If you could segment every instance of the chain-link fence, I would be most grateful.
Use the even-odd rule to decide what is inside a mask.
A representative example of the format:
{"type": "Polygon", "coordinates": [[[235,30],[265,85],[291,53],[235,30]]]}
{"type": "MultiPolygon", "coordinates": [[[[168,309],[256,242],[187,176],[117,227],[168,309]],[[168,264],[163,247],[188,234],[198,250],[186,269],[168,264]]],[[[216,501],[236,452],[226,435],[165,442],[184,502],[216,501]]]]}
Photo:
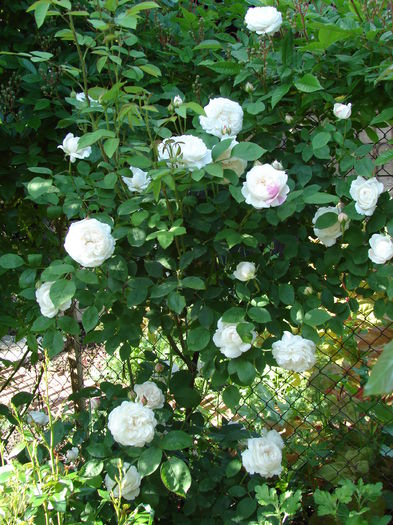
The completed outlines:
{"type": "MultiPolygon", "coordinates": [[[[257,431],[267,426],[279,430],[285,439],[287,466],[292,476],[299,479],[303,484],[317,484],[319,479],[333,483],[342,477],[355,479],[359,477],[372,481],[383,480],[387,488],[393,488],[391,473],[393,466],[393,422],[392,397],[370,399],[363,396],[363,386],[373,365],[387,342],[393,338],[393,322],[387,318],[380,320],[374,316],[374,299],[358,297],[359,313],[346,323],[341,336],[327,330],[322,336],[322,343],[318,349],[318,362],[312,373],[296,374],[268,365],[259,371],[253,385],[239,388],[241,397],[236,409],[226,406],[221,392],[211,393],[204,397],[198,409],[205,415],[213,427],[228,422],[257,431]]],[[[74,409],[72,395],[79,388],[97,386],[104,380],[127,384],[131,374],[130,361],[121,360],[118,351],[109,356],[101,345],[88,345],[79,351],[74,339],[64,352],[51,361],[48,372],[48,391],[50,404],[55,414],[74,409]]],[[[26,340],[16,341],[13,335],[2,337],[0,345],[0,360],[2,371],[2,380],[0,384],[0,403],[7,405],[17,393],[24,391],[34,394],[34,399],[26,410],[43,406],[43,399],[47,392],[43,379],[43,353],[35,364],[31,362],[26,340]]],[[[142,364],[145,350],[155,355],[157,363],[168,366],[169,347],[164,337],[146,333],[132,365],[142,364]]],[[[370,153],[374,159],[387,147],[392,135],[392,129],[377,129],[378,139],[370,153]]],[[[389,191],[393,188],[393,165],[379,167],[377,175],[389,191]]],[[[12,427],[2,428],[3,438],[10,448],[13,443],[12,427]]],[[[369,142],[368,134],[361,132],[360,139],[365,143],[369,142]]],[[[171,362],[174,371],[181,366],[181,362],[171,362]]]]}

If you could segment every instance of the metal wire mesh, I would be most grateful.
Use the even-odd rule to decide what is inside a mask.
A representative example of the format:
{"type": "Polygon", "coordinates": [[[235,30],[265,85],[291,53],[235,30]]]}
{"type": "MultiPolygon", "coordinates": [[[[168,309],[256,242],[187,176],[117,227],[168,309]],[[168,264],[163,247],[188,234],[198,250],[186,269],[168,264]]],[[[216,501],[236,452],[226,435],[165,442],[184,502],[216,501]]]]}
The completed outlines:
{"type": "MultiPolygon", "coordinates": [[[[368,309],[346,323],[342,336],[326,330],[321,336],[322,344],[318,347],[319,359],[313,373],[297,374],[266,365],[265,370],[259,370],[252,386],[240,388],[241,397],[237,410],[230,410],[223,402],[220,391],[211,393],[203,398],[199,409],[212,426],[220,425],[223,419],[238,423],[255,432],[266,426],[280,431],[285,441],[285,461],[291,476],[306,485],[316,486],[319,480],[335,483],[341,477],[356,479],[361,476],[371,481],[383,480],[387,488],[393,487],[391,473],[393,465],[393,422],[392,397],[368,399],[363,397],[363,388],[371,368],[383,347],[393,336],[393,323],[390,319],[378,320],[373,316],[373,299],[368,298],[368,309]]],[[[25,339],[16,343],[14,335],[2,337],[0,344],[0,363],[3,379],[0,385],[0,403],[8,404],[17,392],[26,391],[34,393],[33,408],[43,407],[42,362],[31,364],[25,339]]],[[[92,345],[82,348],[83,387],[98,386],[103,380],[128,384],[132,370],[120,357],[118,351],[109,357],[103,346],[92,345]]],[[[66,353],[62,353],[51,362],[49,373],[49,396],[52,409],[62,411],[73,406],[68,397],[72,394],[71,370],[66,353]]],[[[134,369],[143,364],[145,350],[155,355],[156,361],[168,365],[168,344],[163,336],[146,334],[132,361],[134,369]]],[[[370,154],[374,159],[385,149],[392,136],[392,129],[377,129],[378,139],[370,154]]],[[[393,187],[393,164],[378,168],[376,175],[390,191],[393,187]]],[[[370,142],[367,134],[363,132],[358,137],[365,143],[370,142]]],[[[173,362],[174,370],[182,364],[173,362]]]]}

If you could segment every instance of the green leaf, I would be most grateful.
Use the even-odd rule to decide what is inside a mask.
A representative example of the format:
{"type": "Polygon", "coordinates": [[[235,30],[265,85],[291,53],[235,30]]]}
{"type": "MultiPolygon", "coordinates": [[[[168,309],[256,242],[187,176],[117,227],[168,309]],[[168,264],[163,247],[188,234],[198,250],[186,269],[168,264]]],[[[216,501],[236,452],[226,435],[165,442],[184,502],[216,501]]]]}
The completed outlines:
{"type": "MultiPolygon", "coordinates": [[[[158,8],[160,8],[159,4],[153,1],[145,1],[137,4],[128,9],[128,13],[134,15],[144,10],[148,10],[158,8]]],[[[121,2],[124,3],[129,3],[127,2],[121,2]]]]}
{"type": "Polygon", "coordinates": [[[127,239],[130,245],[131,246],[135,247],[139,247],[143,245],[146,239],[146,233],[143,229],[139,228],[131,228],[128,233],[127,235],[127,239]]]}
{"type": "Polygon", "coordinates": [[[182,279],[181,283],[182,287],[187,288],[189,288],[197,290],[205,290],[206,288],[205,284],[201,278],[197,277],[187,277],[183,279],[182,279]]]}
{"type": "Polygon", "coordinates": [[[253,332],[255,328],[254,324],[246,322],[242,322],[237,324],[236,330],[238,334],[241,338],[243,342],[248,343],[252,343],[253,339],[253,332]]]}
{"type": "Polygon", "coordinates": [[[169,460],[162,464],[160,471],[161,478],[166,488],[172,492],[182,497],[185,497],[191,485],[192,480],[191,475],[187,466],[182,460],[176,457],[171,457],[169,460]]]}
{"type": "Polygon", "coordinates": [[[317,488],[314,493],[314,498],[315,502],[318,506],[318,516],[332,515],[335,516],[337,509],[337,498],[333,495],[326,491],[322,491],[317,488]]]}
{"type": "Polygon", "coordinates": [[[188,348],[191,352],[200,351],[205,348],[209,344],[210,338],[210,332],[205,328],[200,326],[189,331],[187,338],[187,342],[188,348]]]}
{"type": "Polygon", "coordinates": [[[234,458],[236,459],[233,459],[227,464],[225,472],[226,477],[229,478],[233,477],[241,470],[242,466],[242,462],[238,459],[234,458]]]}
{"type": "Polygon", "coordinates": [[[42,344],[43,347],[48,350],[48,354],[50,358],[52,358],[59,354],[63,350],[64,346],[64,342],[63,337],[61,332],[57,330],[49,329],[43,337],[42,344]]]}
{"type": "Polygon", "coordinates": [[[139,66],[143,71],[152,76],[157,77],[162,76],[161,70],[156,66],[152,64],[148,64],[144,65],[141,65],[139,66]]]}
{"type": "Polygon", "coordinates": [[[12,269],[17,268],[25,264],[21,256],[14,254],[10,253],[8,254],[4,254],[4,255],[0,257],[0,266],[3,268],[8,269],[12,269]]]}
{"type": "Polygon", "coordinates": [[[236,363],[236,372],[240,380],[245,384],[250,385],[254,380],[256,375],[256,371],[254,366],[251,362],[237,358],[236,363]]]}
{"type": "Polygon", "coordinates": [[[162,449],[171,451],[185,449],[183,448],[188,448],[193,446],[193,437],[185,432],[180,430],[176,430],[168,432],[161,440],[159,444],[162,449]]]}
{"type": "Polygon", "coordinates": [[[154,286],[151,291],[150,297],[153,298],[160,298],[165,296],[168,295],[175,290],[177,286],[177,282],[174,282],[168,281],[158,285],[154,286]]]}
{"type": "Polygon", "coordinates": [[[304,202],[308,204],[326,204],[331,203],[336,204],[339,202],[339,198],[335,195],[327,194],[328,193],[315,192],[315,193],[304,195],[304,202]]]}
{"type": "Polygon", "coordinates": [[[372,369],[370,377],[365,387],[365,395],[376,395],[389,394],[393,392],[393,341],[390,341],[384,348],[382,353],[372,369]]]}
{"type": "Polygon", "coordinates": [[[67,315],[58,318],[57,323],[58,327],[61,329],[66,333],[73,335],[77,335],[80,333],[80,329],[79,325],[77,321],[71,317],[67,315]]]}
{"type": "Polygon", "coordinates": [[[237,323],[243,321],[246,313],[244,309],[239,307],[232,307],[224,313],[222,317],[222,321],[226,323],[237,323]]]}
{"type": "Polygon", "coordinates": [[[155,447],[151,447],[146,450],[144,450],[138,460],[138,471],[142,477],[146,477],[156,471],[159,466],[161,462],[162,456],[162,450],[155,447]]]}
{"type": "Polygon", "coordinates": [[[283,304],[288,305],[293,305],[295,300],[295,294],[293,286],[287,283],[281,283],[278,288],[278,292],[280,300],[283,304]]]}
{"type": "Polygon", "coordinates": [[[174,239],[174,234],[168,231],[161,231],[157,233],[157,239],[160,245],[164,250],[169,247],[172,243],[174,239]]]}
{"type": "Polygon", "coordinates": [[[223,46],[220,42],[216,40],[211,39],[209,40],[205,40],[201,42],[192,49],[195,50],[203,50],[207,49],[216,50],[221,49],[224,47],[223,46]]]}
{"type": "Polygon", "coordinates": [[[106,129],[100,129],[93,132],[87,133],[80,138],[78,144],[78,150],[92,145],[98,141],[104,138],[115,138],[114,132],[106,129]]]}
{"type": "Polygon", "coordinates": [[[109,158],[112,158],[119,145],[120,141],[118,138],[108,138],[104,143],[103,148],[106,154],[109,158]]]}
{"type": "Polygon", "coordinates": [[[268,310],[264,308],[256,307],[252,307],[248,310],[247,314],[250,318],[251,319],[256,322],[265,324],[271,321],[271,316],[268,310]]]}
{"type": "Polygon", "coordinates": [[[30,196],[35,199],[47,193],[49,189],[52,185],[52,180],[44,179],[40,177],[34,177],[27,185],[27,189],[30,196]]]}
{"type": "Polygon", "coordinates": [[[277,87],[273,90],[271,97],[271,101],[272,109],[276,106],[281,99],[285,96],[290,89],[291,86],[288,84],[277,87]]]}
{"type": "Polygon", "coordinates": [[[75,275],[78,279],[84,283],[89,284],[98,284],[99,282],[98,278],[95,272],[85,269],[80,269],[76,270],[75,275]]]}
{"type": "Polygon", "coordinates": [[[82,324],[85,331],[88,332],[92,330],[98,324],[99,318],[99,314],[97,308],[94,306],[89,306],[84,312],[82,316],[82,324]]]}
{"type": "Polygon", "coordinates": [[[247,105],[246,108],[247,113],[251,114],[252,115],[256,115],[262,113],[265,109],[265,104],[261,101],[257,101],[247,105]]]}
{"type": "Polygon", "coordinates": [[[331,137],[329,132],[318,132],[312,139],[312,146],[313,150],[315,150],[324,147],[329,141],[331,137]]]}
{"type": "Polygon", "coordinates": [[[314,326],[319,326],[323,324],[331,318],[330,314],[324,310],[317,308],[307,311],[304,317],[304,321],[307,325],[314,326]]]}
{"type": "Polygon", "coordinates": [[[75,283],[73,281],[64,279],[60,279],[53,284],[50,289],[49,295],[51,300],[56,308],[66,302],[70,300],[74,297],[76,289],[75,283]]]}
{"type": "Polygon", "coordinates": [[[300,91],[307,93],[311,93],[323,89],[319,81],[314,75],[307,73],[300,79],[294,82],[295,87],[300,91]]]}
{"type": "Polygon", "coordinates": [[[45,20],[49,8],[50,2],[49,0],[48,1],[42,2],[38,2],[34,11],[34,15],[37,26],[37,28],[40,28],[43,24],[45,20]]]}
{"type": "Polygon", "coordinates": [[[228,138],[230,139],[225,139],[221,141],[213,147],[212,153],[212,157],[213,161],[215,161],[226,151],[227,151],[230,146],[232,142],[232,138],[228,138]]]}
{"type": "Polygon", "coordinates": [[[315,224],[315,228],[319,229],[323,229],[328,228],[333,225],[337,223],[338,219],[338,215],[336,213],[332,212],[327,212],[319,216],[315,224]]]}
{"type": "Polygon", "coordinates": [[[375,165],[378,166],[380,166],[388,163],[392,161],[393,159],[393,148],[383,152],[381,155],[379,155],[375,161],[375,165]]]}
{"type": "Polygon", "coordinates": [[[241,396],[238,389],[233,385],[228,385],[230,386],[226,387],[222,394],[224,403],[231,409],[236,409],[238,405],[241,398],[241,396]]]}
{"type": "Polygon", "coordinates": [[[267,150],[264,149],[256,144],[249,142],[242,142],[233,147],[231,157],[235,157],[249,161],[253,161],[259,159],[267,150]]]}
{"type": "Polygon", "coordinates": [[[174,292],[169,295],[167,300],[168,306],[171,310],[179,314],[182,312],[186,305],[185,297],[177,292],[174,292]]]}
{"type": "Polygon", "coordinates": [[[133,198],[122,203],[118,208],[118,215],[128,215],[139,209],[140,205],[140,201],[139,198],[133,198]]]}

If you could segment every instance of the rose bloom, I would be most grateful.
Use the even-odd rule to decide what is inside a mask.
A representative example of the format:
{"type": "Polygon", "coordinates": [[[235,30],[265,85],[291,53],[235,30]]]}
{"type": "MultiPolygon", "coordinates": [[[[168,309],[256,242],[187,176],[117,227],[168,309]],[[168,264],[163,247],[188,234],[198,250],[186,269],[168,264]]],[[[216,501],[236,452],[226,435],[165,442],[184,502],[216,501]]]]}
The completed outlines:
{"type": "Polygon", "coordinates": [[[283,440],[278,432],[273,430],[267,432],[266,429],[263,429],[261,438],[253,438],[248,440],[248,447],[242,454],[242,463],[247,472],[251,474],[258,474],[264,477],[269,478],[275,475],[280,475],[282,468],[282,450],[284,446],[283,440]]]}
{"type": "Polygon", "coordinates": [[[155,428],[157,422],[151,409],[139,403],[128,401],[123,401],[122,404],[111,411],[108,417],[108,427],[115,441],[125,446],[143,447],[147,443],[151,442],[154,437],[155,428]]]}
{"type": "Polygon", "coordinates": [[[90,219],[89,218],[72,223],[67,233],[65,240],[64,247],[70,257],[80,264],[85,267],[96,267],[100,265],[113,254],[115,247],[115,240],[112,236],[110,226],[101,222],[94,218],[90,219]]]}
{"type": "Polygon", "coordinates": [[[73,447],[67,451],[65,455],[65,463],[71,463],[76,461],[79,455],[79,452],[78,447],[73,447]]]}
{"type": "Polygon", "coordinates": [[[151,181],[151,179],[146,172],[136,167],[129,167],[133,175],[132,177],[127,177],[123,176],[122,179],[127,186],[130,192],[140,193],[146,190],[151,181]]]}
{"type": "Polygon", "coordinates": [[[34,422],[35,424],[40,426],[44,426],[49,422],[49,418],[47,414],[46,414],[42,411],[30,411],[28,414],[27,418],[27,422],[30,423],[34,422]]]}
{"type": "MultiPolygon", "coordinates": [[[[341,223],[337,220],[338,221],[328,228],[319,229],[314,227],[314,233],[318,238],[326,247],[330,247],[336,244],[336,240],[342,235],[342,223],[344,226],[344,230],[348,229],[349,225],[349,221],[341,223]]],[[[315,224],[318,218],[322,215],[326,213],[335,213],[339,216],[339,210],[335,207],[322,207],[317,210],[312,220],[313,224],[315,224]]]]}
{"type": "MultiPolygon", "coordinates": [[[[131,466],[128,462],[124,462],[122,468],[121,491],[121,495],[124,499],[129,500],[133,500],[139,495],[140,491],[141,477],[138,471],[135,466],[131,466]]],[[[118,482],[114,480],[107,473],[104,481],[108,491],[113,491],[113,495],[118,498],[120,494],[118,482]]]]}
{"type": "Polygon", "coordinates": [[[384,185],[375,178],[366,179],[359,175],[351,184],[350,189],[350,195],[355,201],[355,208],[358,213],[362,215],[371,216],[375,210],[379,196],[384,190],[384,185]]]}
{"type": "Polygon", "coordinates": [[[62,145],[57,146],[64,151],[65,155],[70,157],[70,162],[74,163],[76,159],[81,159],[88,158],[92,151],[90,146],[83,148],[78,148],[80,137],[75,137],[72,133],[68,133],[64,139],[62,145]]]}
{"type": "Polygon", "coordinates": [[[282,14],[274,7],[267,6],[263,7],[252,7],[248,9],[245,18],[245,24],[249,30],[255,32],[259,35],[270,34],[274,33],[279,30],[282,24],[282,14]]]}
{"type": "Polygon", "coordinates": [[[294,335],[287,331],[285,331],[281,340],[272,344],[272,353],[279,366],[287,370],[298,372],[303,372],[313,367],[316,361],[315,351],[316,347],[313,341],[305,339],[298,335],[294,335]]]}
{"type": "Polygon", "coordinates": [[[139,384],[134,385],[134,391],[136,395],[136,401],[151,409],[163,408],[165,400],[164,394],[158,386],[154,382],[148,381],[143,382],[145,383],[139,384]]]}
{"type": "MultiPolygon", "coordinates": [[[[243,353],[249,350],[251,347],[251,343],[244,343],[241,338],[236,329],[238,323],[229,323],[223,322],[221,318],[220,318],[217,325],[217,329],[213,337],[213,342],[226,357],[231,358],[239,357],[243,353]]],[[[252,332],[253,342],[256,338],[256,332],[252,332]]]]}
{"type": "Polygon", "coordinates": [[[208,104],[204,108],[206,116],[200,116],[199,118],[201,126],[206,132],[215,136],[221,139],[224,138],[234,137],[241,131],[243,123],[243,112],[242,107],[238,103],[222,97],[218,97],[210,100],[208,104]]]}
{"type": "Polygon", "coordinates": [[[347,105],[339,103],[335,103],[333,108],[333,112],[334,114],[339,120],[344,119],[348,119],[351,115],[351,108],[352,104],[348,103],[347,105]]]}
{"type": "Polygon", "coordinates": [[[238,264],[235,271],[233,272],[233,276],[237,279],[244,282],[248,281],[254,278],[256,271],[255,263],[243,261],[238,264]]]}
{"type": "Polygon", "coordinates": [[[369,244],[371,248],[368,250],[368,255],[372,262],[376,264],[384,264],[393,257],[393,239],[389,235],[373,234],[369,240],[369,244]]]}
{"type": "Polygon", "coordinates": [[[272,164],[272,166],[274,169],[282,171],[283,170],[283,166],[280,161],[274,160],[272,164]]]}
{"type": "Polygon", "coordinates": [[[175,166],[187,168],[191,171],[202,168],[212,161],[211,152],[200,138],[189,135],[182,135],[169,138],[160,143],[158,147],[158,160],[167,160],[171,159],[175,160],[175,166]]]}
{"type": "Polygon", "coordinates": [[[216,160],[221,162],[222,168],[234,171],[239,178],[244,172],[247,166],[247,161],[243,159],[236,157],[231,157],[231,152],[234,146],[239,143],[234,139],[231,143],[227,150],[224,151],[216,160]]]}
{"type": "Polygon", "coordinates": [[[280,206],[286,199],[289,192],[289,188],[287,184],[288,177],[285,171],[279,170],[268,164],[254,166],[246,175],[246,180],[243,184],[241,192],[245,198],[246,203],[251,205],[258,209],[280,206]]]}
{"type": "Polygon", "coordinates": [[[55,317],[59,311],[64,311],[71,307],[71,300],[67,301],[63,303],[56,308],[50,298],[50,290],[54,282],[48,282],[43,283],[35,292],[37,302],[40,308],[41,314],[46,317],[51,318],[55,317]]]}

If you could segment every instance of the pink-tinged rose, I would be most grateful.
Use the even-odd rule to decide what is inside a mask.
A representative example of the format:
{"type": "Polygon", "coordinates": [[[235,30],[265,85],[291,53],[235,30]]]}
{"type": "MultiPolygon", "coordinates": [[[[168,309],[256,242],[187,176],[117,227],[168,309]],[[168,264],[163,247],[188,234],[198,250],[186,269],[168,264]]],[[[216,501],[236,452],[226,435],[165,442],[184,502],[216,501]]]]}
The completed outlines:
{"type": "Polygon", "coordinates": [[[254,166],[247,174],[246,180],[243,184],[242,193],[245,198],[246,203],[251,205],[258,209],[280,206],[285,201],[290,190],[287,184],[288,177],[285,171],[277,169],[268,164],[254,166]]]}

